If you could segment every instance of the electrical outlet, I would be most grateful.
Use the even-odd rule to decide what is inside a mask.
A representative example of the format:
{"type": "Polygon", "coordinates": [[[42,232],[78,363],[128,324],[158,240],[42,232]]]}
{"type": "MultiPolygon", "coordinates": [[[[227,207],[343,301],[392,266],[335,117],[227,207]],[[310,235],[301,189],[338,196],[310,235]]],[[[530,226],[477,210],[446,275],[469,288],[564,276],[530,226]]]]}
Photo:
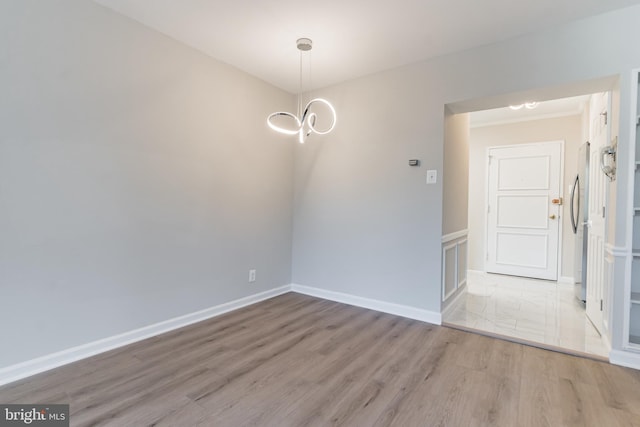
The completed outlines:
{"type": "Polygon", "coordinates": [[[249,272],[249,283],[252,283],[256,281],[256,270],[254,269],[250,269],[249,272]]]}
{"type": "Polygon", "coordinates": [[[426,181],[427,184],[435,184],[437,181],[437,170],[427,170],[426,181]]]}

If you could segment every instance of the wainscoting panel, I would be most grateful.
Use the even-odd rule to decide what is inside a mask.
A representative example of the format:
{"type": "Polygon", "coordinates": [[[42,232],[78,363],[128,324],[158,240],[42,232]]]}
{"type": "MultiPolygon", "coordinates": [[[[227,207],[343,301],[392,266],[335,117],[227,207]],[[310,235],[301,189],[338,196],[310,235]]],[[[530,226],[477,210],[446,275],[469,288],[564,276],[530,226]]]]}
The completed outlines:
{"type": "Polygon", "coordinates": [[[460,288],[466,284],[467,278],[467,245],[468,241],[465,239],[458,242],[456,246],[456,251],[457,259],[456,257],[457,273],[457,288],[460,288]]]}
{"type": "Polygon", "coordinates": [[[458,293],[466,285],[467,277],[467,252],[468,246],[467,241],[468,230],[465,229],[442,237],[442,299],[443,303],[451,300],[451,297],[458,293]]]}
{"type": "Polygon", "coordinates": [[[443,247],[443,251],[442,280],[443,278],[442,300],[445,301],[457,290],[457,271],[456,273],[457,265],[456,261],[457,259],[457,245],[454,243],[443,247]]]}

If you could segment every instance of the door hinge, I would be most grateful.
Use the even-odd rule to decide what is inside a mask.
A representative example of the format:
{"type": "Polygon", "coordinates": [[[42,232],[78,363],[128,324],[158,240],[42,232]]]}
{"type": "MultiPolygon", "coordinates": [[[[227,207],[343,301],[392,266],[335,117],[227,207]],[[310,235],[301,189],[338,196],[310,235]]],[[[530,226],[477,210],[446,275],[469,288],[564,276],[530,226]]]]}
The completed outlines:
{"type": "Polygon", "coordinates": [[[490,211],[490,205],[488,205],[487,208],[487,213],[491,212],[490,211]]]}
{"type": "Polygon", "coordinates": [[[607,125],[608,123],[608,113],[609,112],[605,111],[599,114],[604,117],[604,125],[607,125]]]}
{"type": "Polygon", "coordinates": [[[600,311],[603,311],[603,301],[601,298],[600,303],[600,311]]]}
{"type": "Polygon", "coordinates": [[[603,205],[602,210],[602,218],[605,218],[606,209],[603,205]]]}

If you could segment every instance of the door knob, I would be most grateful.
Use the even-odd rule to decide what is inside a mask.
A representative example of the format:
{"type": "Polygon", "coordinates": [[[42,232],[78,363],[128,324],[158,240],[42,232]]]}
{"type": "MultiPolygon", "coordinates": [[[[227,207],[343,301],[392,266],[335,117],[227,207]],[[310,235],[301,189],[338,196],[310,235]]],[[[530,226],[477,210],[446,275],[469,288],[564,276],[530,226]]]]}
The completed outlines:
{"type": "Polygon", "coordinates": [[[553,220],[557,219],[556,218],[556,215],[554,214],[553,214],[548,217],[553,220]]]}

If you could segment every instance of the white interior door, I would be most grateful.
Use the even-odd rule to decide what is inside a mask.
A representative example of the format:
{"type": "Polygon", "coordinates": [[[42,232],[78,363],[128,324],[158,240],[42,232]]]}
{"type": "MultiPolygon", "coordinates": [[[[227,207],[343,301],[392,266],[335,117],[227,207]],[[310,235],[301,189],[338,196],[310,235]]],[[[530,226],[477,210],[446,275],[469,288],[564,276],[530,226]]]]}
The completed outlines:
{"type": "Polygon", "coordinates": [[[586,292],[586,307],[587,315],[596,328],[601,334],[603,329],[604,269],[605,261],[604,256],[605,236],[606,194],[607,178],[600,169],[600,150],[608,144],[609,138],[609,113],[608,109],[609,99],[609,93],[593,94],[590,103],[590,137],[591,141],[589,171],[589,207],[587,223],[588,228],[586,292]]]}
{"type": "Polygon", "coordinates": [[[489,272],[551,280],[557,280],[559,235],[561,223],[559,205],[552,202],[560,197],[563,141],[555,141],[542,143],[493,148],[488,151],[489,157],[487,247],[487,256],[486,269],[489,272]]]}

